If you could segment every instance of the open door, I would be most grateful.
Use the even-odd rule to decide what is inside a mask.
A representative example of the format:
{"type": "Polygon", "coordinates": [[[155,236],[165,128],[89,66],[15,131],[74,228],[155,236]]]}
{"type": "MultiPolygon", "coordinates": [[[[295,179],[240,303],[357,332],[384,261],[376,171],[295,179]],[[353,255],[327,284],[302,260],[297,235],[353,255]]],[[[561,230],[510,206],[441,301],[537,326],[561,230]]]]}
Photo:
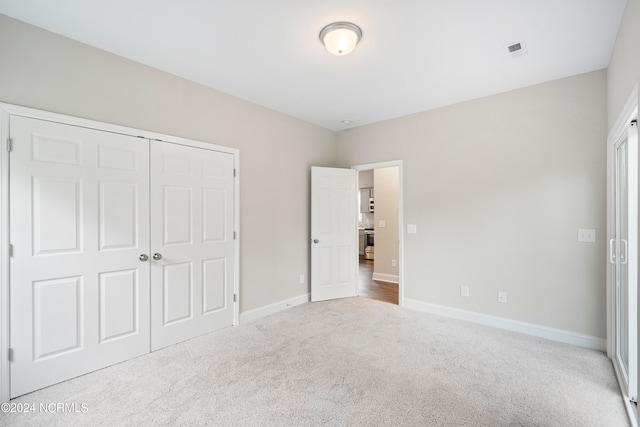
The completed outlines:
{"type": "Polygon", "coordinates": [[[356,296],[358,288],[357,279],[357,219],[356,171],[352,169],[345,169],[318,167],[312,167],[311,174],[311,298],[312,302],[356,296]]]}

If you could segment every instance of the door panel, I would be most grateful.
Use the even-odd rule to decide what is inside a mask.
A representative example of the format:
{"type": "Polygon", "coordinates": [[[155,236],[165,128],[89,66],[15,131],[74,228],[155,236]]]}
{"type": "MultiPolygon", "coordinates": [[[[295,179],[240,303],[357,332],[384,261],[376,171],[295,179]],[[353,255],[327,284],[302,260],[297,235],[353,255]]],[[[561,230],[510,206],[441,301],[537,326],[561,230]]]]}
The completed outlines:
{"type": "Polygon", "coordinates": [[[137,227],[138,223],[138,213],[136,207],[136,200],[138,200],[138,183],[104,182],[100,182],[99,187],[99,246],[101,251],[106,250],[130,248],[135,248],[137,244],[138,231],[137,227]]]}
{"type": "Polygon", "coordinates": [[[16,396],[149,352],[149,265],[137,259],[140,254],[149,252],[149,179],[148,140],[11,115],[10,130],[13,146],[10,156],[10,232],[13,254],[10,260],[10,345],[14,352],[14,360],[11,365],[11,397],[16,396]]]}
{"type": "Polygon", "coordinates": [[[224,284],[227,279],[226,262],[225,258],[203,260],[202,264],[203,278],[203,314],[211,313],[225,308],[225,288],[224,284]]]}
{"type": "Polygon", "coordinates": [[[317,301],[354,296],[357,295],[357,272],[354,268],[357,264],[357,242],[358,234],[356,226],[357,214],[356,171],[351,169],[312,167],[311,234],[312,238],[311,249],[312,262],[311,267],[311,301],[317,301]]]}
{"type": "Polygon", "coordinates": [[[192,189],[188,187],[165,186],[164,191],[164,198],[162,207],[163,229],[164,238],[163,243],[165,246],[172,245],[192,244],[192,224],[193,216],[192,189]]]}
{"type": "Polygon", "coordinates": [[[84,311],[82,305],[83,284],[81,276],[56,279],[35,281],[33,285],[33,307],[34,331],[33,335],[34,347],[34,362],[66,352],[76,350],[82,347],[84,337],[80,333],[82,329],[84,311]]]}
{"type": "Polygon", "coordinates": [[[152,329],[152,350],[157,349],[233,324],[233,221],[234,161],[232,155],[225,153],[157,141],[153,141],[151,149],[152,189],[152,252],[160,254],[162,258],[152,263],[151,315],[152,329]]]}
{"type": "Polygon", "coordinates": [[[82,239],[82,231],[80,218],[82,185],[80,180],[50,177],[34,176],[32,180],[32,186],[33,226],[32,233],[34,241],[34,255],[57,254],[62,254],[70,252],[79,252],[82,239]]]}
{"type": "Polygon", "coordinates": [[[192,272],[191,263],[163,264],[163,295],[162,304],[164,313],[163,318],[163,325],[167,325],[192,318],[193,292],[192,272]]]}
{"type": "Polygon", "coordinates": [[[615,354],[614,361],[621,375],[622,385],[626,395],[633,401],[637,401],[637,350],[637,287],[638,237],[637,232],[638,210],[638,162],[637,131],[632,126],[627,136],[615,146],[615,237],[613,243],[614,254],[610,258],[614,261],[616,293],[616,321],[615,354]]]}
{"type": "Polygon", "coordinates": [[[139,305],[138,297],[139,293],[139,284],[137,271],[134,269],[121,271],[111,272],[104,272],[99,274],[100,292],[100,342],[104,342],[110,340],[125,337],[138,332],[138,322],[137,309],[139,305]]]}

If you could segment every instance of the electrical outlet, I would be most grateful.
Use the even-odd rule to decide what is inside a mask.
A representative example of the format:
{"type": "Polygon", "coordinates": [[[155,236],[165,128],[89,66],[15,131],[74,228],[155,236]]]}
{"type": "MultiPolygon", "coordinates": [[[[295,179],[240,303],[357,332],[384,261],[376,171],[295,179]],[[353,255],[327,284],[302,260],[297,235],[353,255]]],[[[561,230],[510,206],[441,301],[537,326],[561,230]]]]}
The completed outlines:
{"type": "Polygon", "coordinates": [[[501,303],[507,303],[507,292],[503,291],[499,291],[498,294],[498,302],[501,303]]]}
{"type": "Polygon", "coordinates": [[[396,260],[392,260],[391,262],[391,266],[393,267],[397,267],[397,262],[396,260]]]}
{"type": "Polygon", "coordinates": [[[462,285],[460,288],[460,295],[464,297],[468,297],[469,295],[469,287],[465,285],[462,285]]]}
{"type": "Polygon", "coordinates": [[[379,220],[379,222],[378,227],[380,228],[384,228],[386,227],[386,223],[385,220],[379,220]]]}
{"type": "Polygon", "coordinates": [[[300,284],[304,284],[305,282],[305,274],[300,274],[300,279],[299,277],[300,284]]]}
{"type": "Polygon", "coordinates": [[[594,229],[578,229],[578,242],[582,242],[595,243],[596,241],[596,230],[594,229]]]}

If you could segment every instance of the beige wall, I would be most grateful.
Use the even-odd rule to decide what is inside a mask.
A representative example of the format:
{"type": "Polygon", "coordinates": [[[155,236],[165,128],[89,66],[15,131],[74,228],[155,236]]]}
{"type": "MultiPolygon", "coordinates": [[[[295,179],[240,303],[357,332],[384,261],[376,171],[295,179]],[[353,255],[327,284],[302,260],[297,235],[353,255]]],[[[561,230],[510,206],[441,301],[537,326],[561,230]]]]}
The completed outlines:
{"type": "Polygon", "coordinates": [[[358,181],[358,186],[360,189],[365,188],[372,188],[374,185],[374,181],[373,170],[365,170],[359,172],[358,181]]]}
{"type": "Polygon", "coordinates": [[[331,166],[335,163],[336,150],[334,133],[299,120],[82,44],[0,15],[0,101],[65,114],[219,144],[240,149],[241,269],[240,276],[241,312],[308,293],[308,285],[299,284],[299,274],[309,276],[309,207],[310,165],[331,166]]]}
{"type": "Polygon", "coordinates": [[[418,234],[405,235],[404,293],[407,298],[603,337],[605,333],[605,209],[606,72],[602,70],[342,132],[338,136],[338,159],[343,166],[403,159],[404,224],[417,224],[418,234]],[[577,228],[596,228],[599,237],[596,244],[577,243],[577,228]],[[508,304],[497,304],[498,290],[508,291],[508,304]],[[460,297],[460,285],[470,286],[470,297],[460,297]]]}
{"type": "Polygon", "coordinates": [[[398,260],[399,249],[398,238],[398,182],[399,178],[398,167],[377,168],[373,171],[374,179],[374,199],[375,203],[374,214],[375,243],[374,250],[374,278],[385,279],[394,279],[386,276],[394,276],[397,280],[398,272],[397,262],[395,267],[392,266],[392,260],[398,260]],[[385,227],[379,227],[380,220],[385,221],[385,227]]]}
{"type": "Polygon", "coordinates": [[[627,0],[627,4],[608,69],[608,127],[610,131],[621,112],[634,86],[640,80],[640,0],[627,0]]]}
{"type": "MultiPolygon", "coordinates": [[[[404,161],[404,222],[418,224],[418,234],[405,236],[405,297],[603,337],[605,333],[604,306],[605,144],[607,126],[606,71],[599,71],[342,132],[337,136],[332,132],[196,84],[27,25],[0,15],[0,101],[240,148],[241,169],[241,312],[307,293],[308,286],[298,284],[299,274],[309,272],[309,166],[334,166],[337,160],[344,166],[400,159],[404,161]],[[597,244],[576,243],[577,227],[598,229],[597,244]],[[509,304],[497,304],[496,291],[508,291],[509,304]],[[470,298],[459,297],[459,285],[470,286],[470,298]]],[[[623,105],[638,75],[638,0],[630,0],[609,72],[609,117],[623,105]],[[620,56],[635,53],[635,59],[620,56]]]]}

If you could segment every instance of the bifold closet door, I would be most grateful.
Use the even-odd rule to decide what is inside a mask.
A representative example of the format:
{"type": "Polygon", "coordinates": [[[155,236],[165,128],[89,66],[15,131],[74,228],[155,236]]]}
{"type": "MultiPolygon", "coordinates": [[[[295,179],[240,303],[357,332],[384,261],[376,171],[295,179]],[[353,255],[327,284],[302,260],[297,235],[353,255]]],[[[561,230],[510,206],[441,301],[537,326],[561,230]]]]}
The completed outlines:
{"type": "Polygon", "coordinates": [[[153,260],[151,267],[151,346],[154,350],[228,326],[233,324],[234,247],[233,243],[234,175],[234,159],[233,154],[151,140],[151,244],[153,260]]]}
{"type": "Polygon", "coordinates": [[[149,254],[149,140],[28,118],[10,116],[10,133],[13,147],[10,156],[10,238],[12,246],[10,265],[10,346],[13,350],[11,369],[11,396],[17,396],[149,352],[150,345],[149,306],[149,261],[140,260],[141,254],[149,254]]]}

